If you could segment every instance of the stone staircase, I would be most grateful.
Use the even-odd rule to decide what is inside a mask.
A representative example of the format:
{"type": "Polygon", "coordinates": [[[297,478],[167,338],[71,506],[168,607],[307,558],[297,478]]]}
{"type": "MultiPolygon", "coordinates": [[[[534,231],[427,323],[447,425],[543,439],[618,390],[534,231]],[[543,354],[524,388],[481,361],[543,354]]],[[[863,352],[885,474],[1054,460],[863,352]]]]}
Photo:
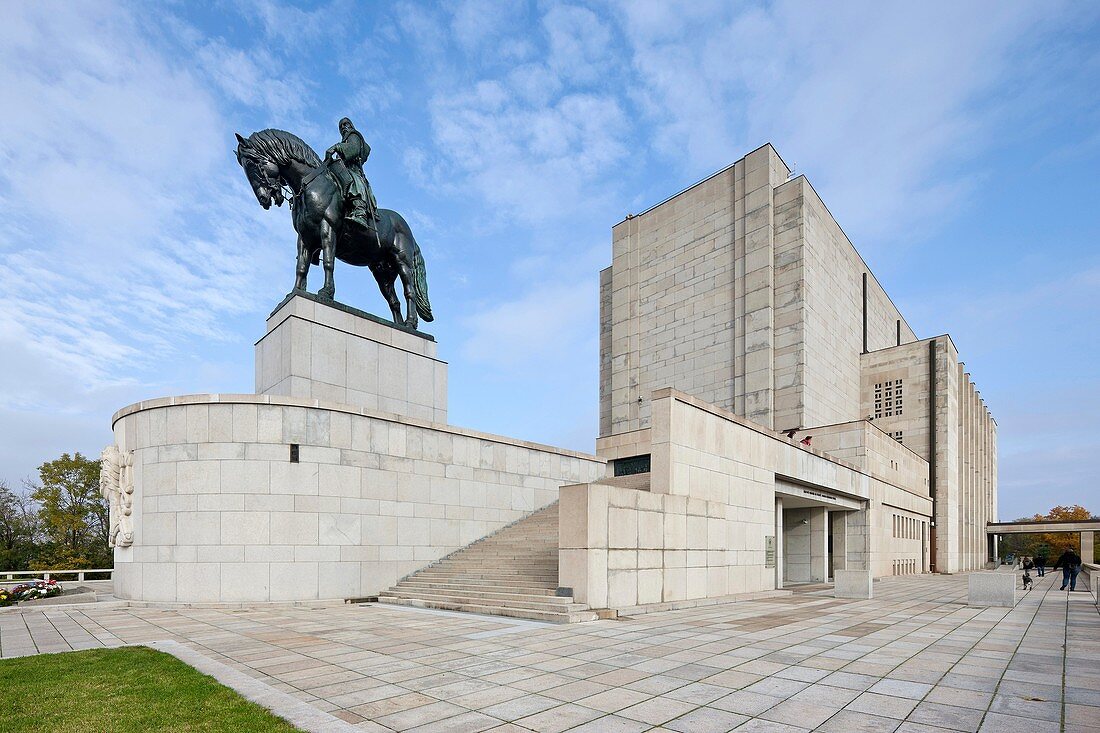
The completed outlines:
{"type": "Polygon", "coordinates": [[[468,546],[405,578],[392,588],[379,594],[379,601],[385,603],[567,623],[596,620],[597,614],[584,605],[574,603],[572,597],[558,595],[558,506],[556,502],[468,546]]]}

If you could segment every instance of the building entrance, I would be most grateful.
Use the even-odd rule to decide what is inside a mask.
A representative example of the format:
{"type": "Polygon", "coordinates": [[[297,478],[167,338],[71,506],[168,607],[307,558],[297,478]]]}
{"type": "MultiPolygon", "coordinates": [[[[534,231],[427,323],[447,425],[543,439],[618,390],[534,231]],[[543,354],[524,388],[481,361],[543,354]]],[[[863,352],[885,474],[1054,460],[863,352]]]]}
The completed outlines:
{"type": "Polygon", "coordinates": [[[775,497],[777,542],[782,551],[776,565],[777,588],[798,584],[830,582],[834,569],[846,567],[849,547],[849,514],[859,513],[862,503],[827,490],[777,480],[775,497]]]}

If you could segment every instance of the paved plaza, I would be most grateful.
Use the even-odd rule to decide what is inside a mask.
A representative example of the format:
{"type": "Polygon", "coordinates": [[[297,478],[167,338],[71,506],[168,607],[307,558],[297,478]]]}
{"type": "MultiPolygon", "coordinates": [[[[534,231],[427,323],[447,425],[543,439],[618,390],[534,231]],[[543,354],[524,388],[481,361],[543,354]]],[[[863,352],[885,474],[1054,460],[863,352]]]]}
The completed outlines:
{"type": "Polygon", "coordinates": [[[0,655],[6,657],[126,644],[173,641],[308,704],[365,731],[644,731],[793,733],[799,731],[935,733],[941,731],[1100,732],[1100,617],[1088,594],[1058,591],[1060,575],[1041,578],[1013,609],[966,607],[967,576],[895,576],[876,582],[874,600],[834,600],[826,590],[796,592],[793,596],[581,624],[560,625],[377,605],[221,610],[85,607],[0,613],[0,655]]]}

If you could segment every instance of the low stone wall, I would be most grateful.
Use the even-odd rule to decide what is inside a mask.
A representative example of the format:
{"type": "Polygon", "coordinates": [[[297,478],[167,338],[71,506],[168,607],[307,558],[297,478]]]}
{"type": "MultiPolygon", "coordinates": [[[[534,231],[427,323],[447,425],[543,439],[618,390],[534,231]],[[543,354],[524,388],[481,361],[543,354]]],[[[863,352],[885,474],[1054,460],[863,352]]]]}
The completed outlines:
{"type": "Polygon", "coordinates": [[[742,591],[730,587],[731,576],[727,551],[735,525],[727,521],[725,504],[601,484],[563,486],[560,493],[559,585],[572,588],[575,600],[597,608],[626,608],[643,605],[721,596],[742,591]]]}
{"type": "Polygon", "coordinates": [[[1015,573],[984,572],[980,571],[969,574],[968,579],[968,598],[967,605],[971,606],[1014,607],[1016,602],[1016,593],[1017,579],[1015,573]]]}
{"type": "Polygon", "coordinates": [[[869,599],[873,597],[873,579],[869,570],[835,570],[834,583],[834,597],[838,598],[861,599],[869,599]]]}
{"type": "Polygon", "coordinates": [[[785,552],[804,554],[801,581],[826,580],[828,568],[827,517],[834,534],[834,568],[865,571],[867,577],[888,576],[899,549],[895,540],[884,532],[896,510],[930,513],[931,500],[871,475],[858,467],[810,447],[801,446],[768,429],[675,390],[656,390],[651,400],[652,424],[647,436],[638,430],[621,444],[605,439],[599,446],[614,456],[649,445],[651,465],[646,492],[601,483],[563,488],[560,514],[560,585],[574,588],[574,597],[595,607],[623,608],[779,589],[785,552]]]}
{"type": "Polygon", "coordinates": [[[606,462],[584,454],[340,404],[265,395],[197,395],[140,402],[116,413],[113,422],[117,446],[135,454],[134,546],[115,549],[115,589],[120,598],[154,602],[223,603],[336,599],[374,595],[407,574],[557,499],[559,486],[602,479],[606,462]]]}

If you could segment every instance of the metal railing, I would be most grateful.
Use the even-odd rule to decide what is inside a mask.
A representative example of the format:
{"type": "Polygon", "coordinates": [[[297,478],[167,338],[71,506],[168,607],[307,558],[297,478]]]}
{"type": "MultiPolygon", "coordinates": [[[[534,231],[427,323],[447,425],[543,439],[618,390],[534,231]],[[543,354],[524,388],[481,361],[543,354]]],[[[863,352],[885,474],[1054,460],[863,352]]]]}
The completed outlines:
{"type": "Polygon", "coordinates": [[[100,569],[63,570],[33,571],[0,571],[0,582],[16,582],[39,579],[46,580],[53,578],[60,580],[66,580],[71,576],[76,576],[76,582],[83,582],[87,580],[107,580],[112,578],[113,568],[100,569]],[[107,575],[103,578],[85,578],[89,575],[107,575]]]}

